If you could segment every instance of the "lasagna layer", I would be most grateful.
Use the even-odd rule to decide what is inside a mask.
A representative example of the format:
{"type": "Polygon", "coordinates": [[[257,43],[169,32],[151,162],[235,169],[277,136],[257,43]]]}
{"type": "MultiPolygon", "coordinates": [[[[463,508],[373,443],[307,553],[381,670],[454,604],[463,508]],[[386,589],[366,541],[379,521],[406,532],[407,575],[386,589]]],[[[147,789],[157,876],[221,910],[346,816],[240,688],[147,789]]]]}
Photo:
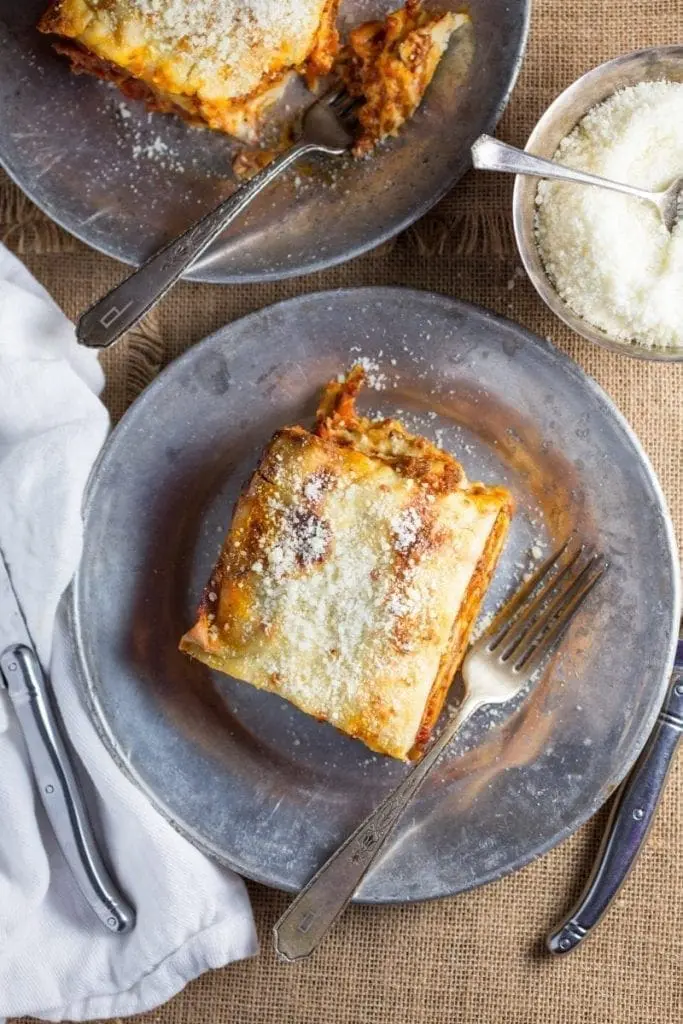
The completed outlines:
{"type": "Polygon", "coordinates": [[[302,710],[365,742],[371,749],[402,759],[416,756],[426,742],[463,655],[477,613],[504,541],[511,514],[511,497],[504,489],[468,483],[457,460],[393,420],[375,423],[357,416],[353,400],[364,376],[358,368],[344,381],[327,387],[313,432],[293,426],[276,433],[235,509],[232,524],[201,603],[196,624],[181,640],[181,649],[214,668],[285,698],[302,710]]]}
{"type": "Polygon", "coordinates": [[[465,14],[427,12],[423,7],[422,0],[407,0],[405,6],[389,14],[384,21],[372,21],[362,24],[352,31],[340,59],[339,70],[351,94],[362,99],[359,115],[360,130],[353,149],[356,156],[366,155],[384,138],[397,135],[401,127],[416,111],[455,30],[470,20],[465,14]]]}
{"type": "Polygon", "coordinates": [[[292,71],[306,75],[310,81],[330,70],[339,46],[335,21],[339,0],[54,0],[39,24],[41,31],[62,36],[59,46],[69,56],[75,69],[94,73],[123,87],[126,94],[145,99],[153,109],[180,112],[190,119],[252,142],[265,111],[280,95],[292,71]],[[142,86],[136,94],[135,82],[142,86]]]}

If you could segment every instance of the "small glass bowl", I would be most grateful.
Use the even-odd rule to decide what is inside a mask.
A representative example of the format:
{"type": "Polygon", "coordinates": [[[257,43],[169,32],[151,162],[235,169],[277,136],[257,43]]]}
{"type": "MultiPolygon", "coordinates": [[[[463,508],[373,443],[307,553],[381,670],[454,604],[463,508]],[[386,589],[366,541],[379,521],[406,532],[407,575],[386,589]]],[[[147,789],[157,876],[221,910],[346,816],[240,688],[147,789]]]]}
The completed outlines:
{"type": "MultiPolygon", "coordinates": [[[[619,89],[645,81],[666,80],[683,82],[683,46],[669,46],[640,50],[605,63],[588,72],[562,93],[545,112],[533,131],[525,147],[529,153],[552,159],[561,140],[568,135],[589,110],[619,89]]],[[[559,295],[544,268],[534,233],[535,201],[539,178],[517,175],[513,195],[513,219],[516,242],[522,262],[531,281],[539,295],[554,313],[579,335],[608,349],[638,358],[665,361],[683,361],[683,347],[652,348],[614,339],[573,312],[559,295]]]]}

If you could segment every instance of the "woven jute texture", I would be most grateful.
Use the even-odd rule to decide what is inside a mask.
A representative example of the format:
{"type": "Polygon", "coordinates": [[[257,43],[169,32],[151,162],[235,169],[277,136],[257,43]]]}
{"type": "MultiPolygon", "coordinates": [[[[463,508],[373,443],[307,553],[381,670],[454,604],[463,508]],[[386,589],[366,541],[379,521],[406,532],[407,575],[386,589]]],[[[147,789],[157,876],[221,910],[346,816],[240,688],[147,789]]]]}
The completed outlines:
{"type": "MultiPolygon", "coordinates": [[[[323,948],[308,964],[280,966],[273,955],[269,929],[288,903],[283,895],[250,885],[263,951],[253,960],[204,976],[149,1019],[164,1024],[223,1022],[233,1024],[461,1024],[680,1024],[683,1020],[683,761],[675,766],[645,851],[604,922],[586,946],[564,962],[543,955],[541,937],[574,900],[591,865],[604,823],[605,810],[559,848],[512,877],[478,891],[434,903],[406,907],[350,908],[323,948]]],[[[116,419],[162,365],[220,325],[277,300],[329,287],[381,284],[408,285],[469,299],[517,320],[569,353],[605,388],[634,427],[660,476],[680,539],[683,535],[683,367],[642,362],[600,350],[570,333],[547,312],[519,270],[511,229],[511,183],[500,176],[470,175],[428,217],[397,240],[343,267],[290,282],[239,287],[180,285],[141,329],[106,358],[108,405],[116,419]]],[[[633,49],[683,40],[683,4],[678,0],[656,0],[639,6],[614,0],[536,0],[529,47],[521,77],[498,132],[505,140],[522,145],[538,117],[556,95],[590,66],[633,49]]],[[[93,253],[50,224],[5,179],[0,184],[0,232],[72,316],[121,277],[122,267],[93,253]]]]}

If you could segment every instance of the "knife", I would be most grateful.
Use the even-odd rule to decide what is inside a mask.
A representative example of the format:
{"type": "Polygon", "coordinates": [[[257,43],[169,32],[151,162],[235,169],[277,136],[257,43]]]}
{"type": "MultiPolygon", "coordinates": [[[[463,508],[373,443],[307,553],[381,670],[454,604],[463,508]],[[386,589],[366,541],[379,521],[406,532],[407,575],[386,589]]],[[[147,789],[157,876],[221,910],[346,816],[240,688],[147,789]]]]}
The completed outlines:
{"type": "Polygon", "coordinates": [[[594,867],[579,901],[566,918],[547,937],[547,946],[551,953],[561,955],[571,952],[585,939],[602,918],[629,873],[642,849],[664,788],[667,776],[683,733],[683,628],[679,637],[671,682],[654,728],[642,752],[630,773],[617,792],[594,867]]]}
{"type": "Polygon", "coordinates": [[[113,881],[104,864],[89,819],[82,791],[72,768],[51,699],[49,683],[43,673],[15,592],[4,556],[0,550],[0,608],[3,619],[3,635],[16,640],[0,654],[0,684],[4,684],[21,728],[38,790],[58,843],[77,884],[86,900],[103,925],[111,932],[122,934],[131,931],[135,924],[135,912],[113,881]]]}

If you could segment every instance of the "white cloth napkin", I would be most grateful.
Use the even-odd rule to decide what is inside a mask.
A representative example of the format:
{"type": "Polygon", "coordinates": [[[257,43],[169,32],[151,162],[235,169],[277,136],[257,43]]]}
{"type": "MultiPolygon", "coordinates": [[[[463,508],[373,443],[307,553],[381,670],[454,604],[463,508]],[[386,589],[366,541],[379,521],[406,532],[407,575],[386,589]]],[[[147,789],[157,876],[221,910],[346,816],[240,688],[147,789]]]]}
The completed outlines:
{"type": "MultiPolygon", "coordinates": [[[[86,714],[72,681],[71,652],[59,602],[78,564],[82,539],[80,508],[87,477],[108,431],[108,416],[98,397],[104,379],[95,355],[77,345],[72,325],[17,259],[0,246],[0,540],[41,660],[48,671],[69,736],[94,787],[99,834],[120,884],[137,909],[137,928],[126,937],[107,933],[82,898],[61,855],[35,791],[22,739],[4,688],[0,687],[0,1017],[29,1015],[52,1020],[101,1018],[142,1012],[163,1003],[201,973],[254,953],[257,941],[243,880],[211,862],[177,834],[115,767],[86,714]]],[[[7,635],[0,608],[0,644],[16,639],[7,635]]]]}

